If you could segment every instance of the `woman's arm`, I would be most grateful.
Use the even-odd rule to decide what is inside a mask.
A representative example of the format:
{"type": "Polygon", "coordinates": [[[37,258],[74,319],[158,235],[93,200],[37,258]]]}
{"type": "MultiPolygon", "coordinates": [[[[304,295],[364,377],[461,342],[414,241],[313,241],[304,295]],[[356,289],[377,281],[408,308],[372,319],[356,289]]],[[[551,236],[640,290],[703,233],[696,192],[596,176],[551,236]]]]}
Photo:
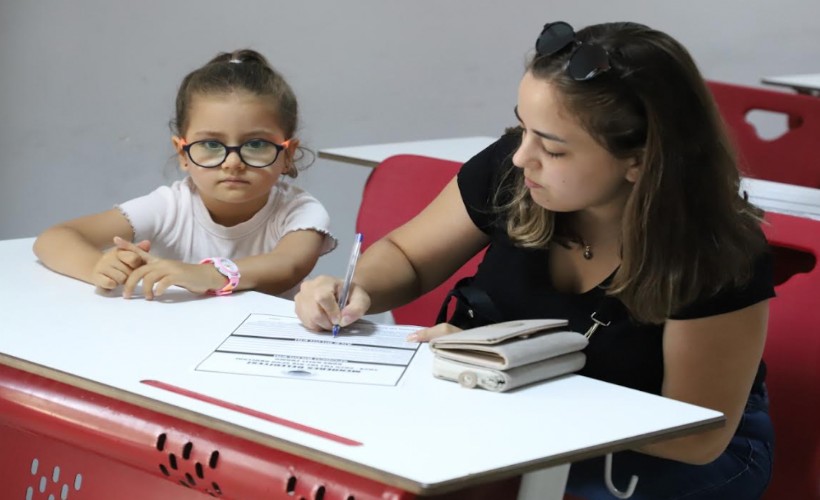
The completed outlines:
{"type": "MultiPolygon", "coordinates": [[[[343,324],[348,324],[368,312],[382,312],[406,303],[440,284],[489,242],[489,237],[478,229],[469,216],[462,200],[455,177],[422,212],[372,245],[359,259],[343,324]]],[[[337,299],[339,280],[326,277],[321,277],[303,284],[296,298],[296,311],[303,323],[310,328],[330,329],[339,318],[337,299]]]]}
{"type": "Polygon", "coordinates": [[[439,285],[489,242],[489,238],[477,228],[469,216],[462,200],[455,177],[431,203],[418,215],[377,242],[366,251],[357,267],[354,281],[371,295],[371,312],[382,312],[406,303],[439,285]]]}
{"type": "Polygon", "coordinates": [[[252,289],[266,293],[275,294],[286,292],[301,282],[314,268],[321,254],[325,235],[317,231],[307,230],[290,231],[280,240],[272,251],[267,253],[236,260],[241,276],[238,289],[252,289]]]}
{"type": "Polygon", "coordinates": [[[102,269],[99,265],[104,254],[103,249],[113,246],[113,239],[116,235],[130,242],[134,237],[133,230],[125,216],[116,208],[100,213],[82,217],[51,227],[38,236],[33,247],[34,253],[44,265],[57,272],[106,288],[113,288],[118,283],[122,283],[132,268],[139,265],[137,256],[130,252],[120,255],[128,262],[123,262],[118,258],[114,258],[116,251],[109,252],[110,262],[102,269]]]}
{"type": "Polygon", "coordinates": [[[725,427],[685,437],[644,446],[639,451],[652,455],[694,464],[706,464],[717,458],[727,447],[739,424],[764,348],[768,319],[769,301],[765,300],[739,310],[714,316],[687,320],[668,320],[665,327],[663,348],[665,371],[662,395],[671,398],[722,412],[726,418],[725,427]]]}

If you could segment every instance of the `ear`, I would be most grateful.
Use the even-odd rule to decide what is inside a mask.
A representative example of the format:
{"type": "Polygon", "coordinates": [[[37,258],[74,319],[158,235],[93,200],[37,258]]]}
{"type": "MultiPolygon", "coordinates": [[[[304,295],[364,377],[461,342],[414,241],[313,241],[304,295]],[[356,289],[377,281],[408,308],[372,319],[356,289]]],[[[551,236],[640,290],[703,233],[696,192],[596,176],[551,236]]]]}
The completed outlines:
{"type": "Polygon", "coordinates": [[[629,182],[633,184],[637,182],[640,177],[643,166],[640,158],[641,157],[637,156],[627,161],[628,163],[625,173],[625,179],[629,182]]]}
{"type": "Polygon", "coordinates": [[[296,151],[299,146],[300,142],[298,139],[294,138],[287,141],[287,143],[286,150],[289,158],[293,157],[296,151]]]}
{"type": "Polygon", "coordinates": [[[185,144],[185,140],[178,136],[171,136],[172,144],[176,152],[178,157],[178,161],[180,169],[187,172],[189,168],[188,158],[183,148],[185,144]]]}
{"type": "Polygon", "coordinates": [[[641,170],[640,165],[635,165],[637,166],[632,166],[627,169],[625,177],[628,182],[635,184],[638,180],[640,176],[641,170]]]}
{"type": "Polygon", "coordinates": [[[293,138],[287,141],[286,140],[285,159],[285,166],[282,172],[282,175],[287,175],[291,177],[295,178],[297,173],[294,165],[293,160],[295,153],[299,146],[300,142],[297,138],[293,138]]]}

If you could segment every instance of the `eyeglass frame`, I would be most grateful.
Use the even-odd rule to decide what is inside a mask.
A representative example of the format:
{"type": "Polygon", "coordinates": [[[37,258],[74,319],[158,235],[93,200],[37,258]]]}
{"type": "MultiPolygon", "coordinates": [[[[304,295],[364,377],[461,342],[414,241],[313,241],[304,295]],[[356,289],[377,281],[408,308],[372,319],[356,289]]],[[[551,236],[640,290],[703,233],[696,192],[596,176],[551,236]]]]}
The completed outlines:
{"type": "Polygon", "coordinates": [[[285,150],[289,148],[292,143],[293,139],[289,139],[280,144],[263,139],[252,139],[236,146],[229,146],[220,141],[212,139],[206,139],[187,143],[186,139],[182,138],[180,142],[180,147],[187,155],[190,160],[196,165],[202,168],[219,168],[227,159],[231,152],[235,152],[242,163],[251,168],[265,168],[273,164],[277,161],[280,154],[285,150]],[[242,155],[241,148],[254,141],[264,142],[273,145],[277,152],[272,161],[264,165],[253,165],[247,162],[242,155]],[[225,149],[225,155],[223,159],[214,165],[203,165],[194,160],[190,151],[191,147],[199,143],[205,142],[214,142],[219,144],[225,149]]]}
{"type": "Polygon", "coordinates": [[[576,81],[588,81],[612,69],[609,52],[602,46],[583,42],[577,39],[576,32],[570,24],[563,21],[558,21],[545,24],[535,43],[536,55],[540,57],[550,57],[566,49],[566,47],[572,45],[572,50],[564,68],[569,76],[576,81]],[[568,27],[569,33],[565,35],[566,39],[563,43],[548,51],[543,51],[538,47],[547,41],[543,40],[549,29],[558,26],[568,27]],[[583,76],[576,76],[573,71],[573,64],[579,64],[577,57],[579,53],[590,58],[594,58],[590,64],[592,67],[583,76]]]}

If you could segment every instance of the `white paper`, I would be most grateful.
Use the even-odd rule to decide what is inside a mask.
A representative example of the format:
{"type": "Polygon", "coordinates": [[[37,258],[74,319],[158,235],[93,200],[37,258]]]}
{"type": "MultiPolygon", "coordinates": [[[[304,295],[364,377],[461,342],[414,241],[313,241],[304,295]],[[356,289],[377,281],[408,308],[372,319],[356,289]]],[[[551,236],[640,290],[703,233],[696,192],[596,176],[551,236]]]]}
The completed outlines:
{"type": "Polygon", "coordinates": [[[422,327],[373,324],[362,320],[342,329],[341,333],[334,339],[329,332],[319,333],[306,329],[296,318],[254,313],[249,315],[226,340],[198,365],[197,370],[206,371],[310,380],[380,385],[396,385],[416,353],[420,344],[406,341],[406,336],[422,327]]]}

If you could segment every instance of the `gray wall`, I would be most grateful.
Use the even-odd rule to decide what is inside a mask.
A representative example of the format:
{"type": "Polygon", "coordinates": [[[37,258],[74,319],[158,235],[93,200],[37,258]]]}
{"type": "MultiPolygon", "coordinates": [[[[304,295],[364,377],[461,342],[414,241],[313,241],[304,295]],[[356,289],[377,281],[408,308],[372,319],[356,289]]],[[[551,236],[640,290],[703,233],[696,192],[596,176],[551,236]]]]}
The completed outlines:
{"type": "MultiPolygon", "coordinates": [[[[32,236],[58,221],[106,209],[118,202],[140,195],[176,178],[168,127],[176,88],[183,76],[219,52],[251,46],[264,54],[290,81],[302,103],[302,143],[316,149],[365,144],[474,135],[495,135],[513,121],[512,108],[524,61],[544,21],[564,19],[578,26],[610,20],[635,20],[666,31],[688,46],[708,78],[757,85],[761,76],[819,71],[820,30],[817,25],[817,0],[698,0],[666,2],[652,0],[592,1],[385,0],[249,1],[0,0],[0,239],[32,236]]],[[[316,272],[342,273],[352,236],[355,216],[368,169],[319,159],[297,181],[326,204],[342,244],[339,250],[321,259],[316,272]]]]}

